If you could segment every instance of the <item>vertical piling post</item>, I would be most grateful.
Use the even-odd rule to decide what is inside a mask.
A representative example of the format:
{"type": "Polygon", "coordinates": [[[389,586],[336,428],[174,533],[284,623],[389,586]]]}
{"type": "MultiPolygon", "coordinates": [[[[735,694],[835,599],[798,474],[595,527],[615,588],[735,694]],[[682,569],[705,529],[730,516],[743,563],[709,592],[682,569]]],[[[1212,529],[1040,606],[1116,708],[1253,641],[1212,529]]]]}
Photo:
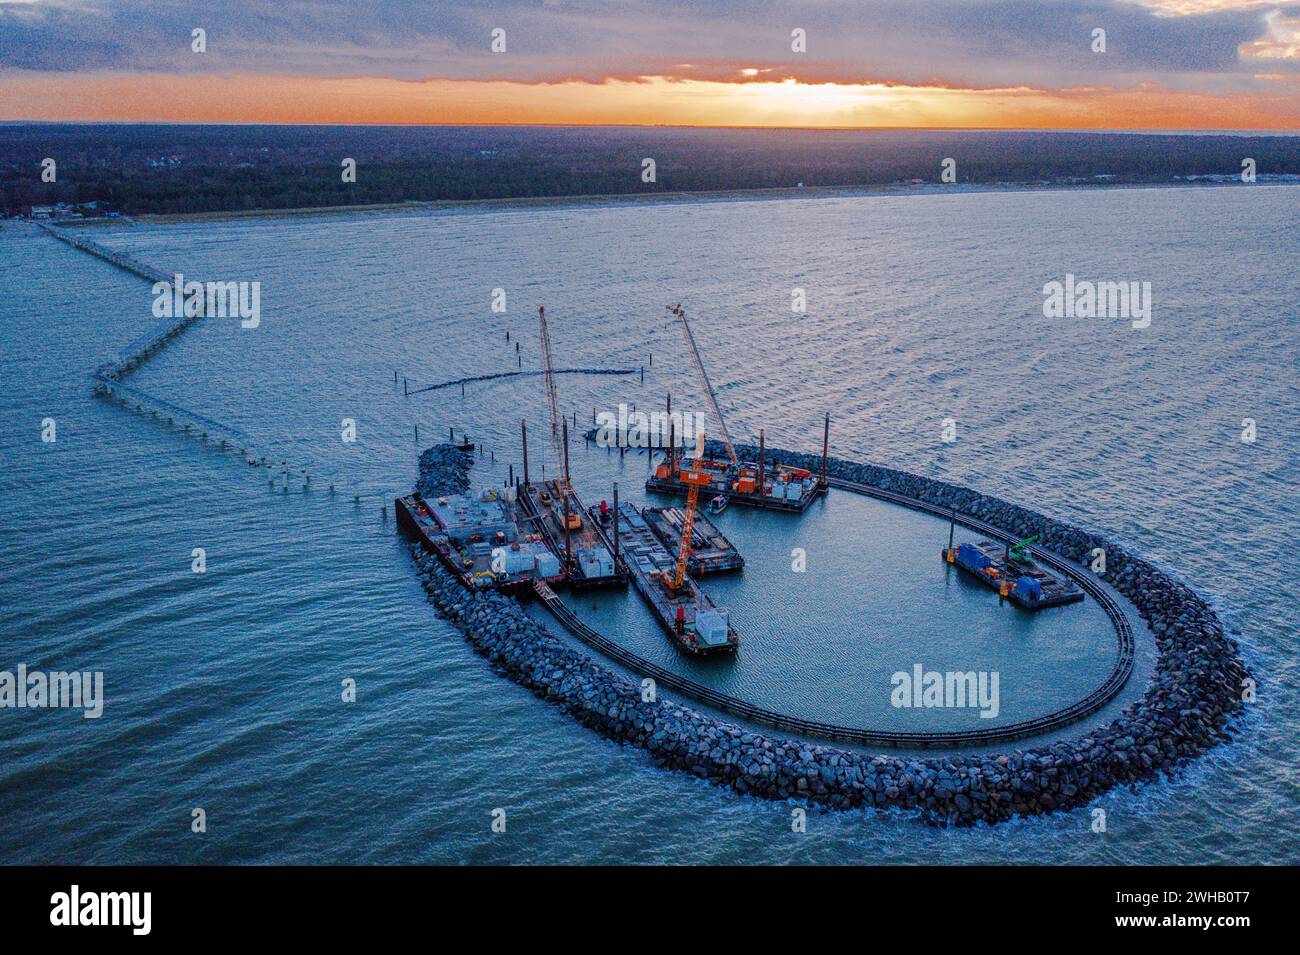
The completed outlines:
{"type": "Polygon", "coordinates": [[[830,417],[828,412],[825,416],[822,466],[820,484],[822,489],[827,488],[828,453],[829,443],[829,429],[830,417]]]}
{"type": "Polygon", "coordinates": [[[668,455],[669,473],[670,477],[676,474],[676,442],[675,423],[669,415],[669,427],[670,429],[668,455]]]}
{"type": "Polygon", "coordinates": [[[405,377],[402,380],[403,386],[403,390],[404,396],[408,396],[408,383],[405,377]]]}
{"type": "Polygon", "coordinates": [[[955,509],[950,507],[950,529],[946,557],[951,560],[954,542],[955,522],[955,509]]]}
{"type": "Polygon", "coordinates": [[[671,414],[672,416],[671,392],[666,393],[666,416],[669,420],[670,428],[669,453],[668,458],[670,469],[670,473],[675,473],[676,459],[676,440],[675,429],[671,414]]]}
{"type": "Polygon", "coordinates": [[[614,509],[613,524],[613,545],[614,567],[616,576],[620,574],[620,552],[619,529],[620,524],[619,509],[619,492],[618,483],[614,481],[613,490],[613,505],[614,509]]]}
{"type": "Polygon", "coordinates": [[[526,420],[521,419],[521,427],[523,458],[523,484],[526,490],[529,486],[528,450],[527,441],[526,420]]]}
{"type": "Polygon", "coordinates": [[[569,457],[568,424],[567,420],[562,422],[563,472],[558,478],[564,483],[562,490],[567,491],[569,484],[569,476],[570,472],[569,457]]]}
{"type": "Polygon", "coordinates": [[[415,442],[418,446],[419,440],[419,436],[418,423],[414,424],[414,430],[415,442]]]}
{"type": "Polygon", "coordinates": [[[565,560],[566,574],[572,575],[572,552],[571,547],[569,485],[568,438],[568,421],[563,420],[563,473],[556,483],[563,499],[563,510],[565,537],[565,560]]]}

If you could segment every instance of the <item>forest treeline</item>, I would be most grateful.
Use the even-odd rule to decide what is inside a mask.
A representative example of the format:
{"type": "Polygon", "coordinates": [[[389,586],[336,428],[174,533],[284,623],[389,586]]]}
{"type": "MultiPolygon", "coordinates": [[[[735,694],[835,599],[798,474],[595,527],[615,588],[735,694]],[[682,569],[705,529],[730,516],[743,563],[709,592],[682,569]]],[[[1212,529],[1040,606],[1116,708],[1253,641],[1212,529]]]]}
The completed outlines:
{"type": "Polygon", "coordinates": [[[440,200],[462,200],[769,188],[863,186],[940,179],[943,160],[953,158],[958,183],[1166,182],[1186,176],[1240,176],[1244,159],[1253,159],[1260,177],[1300,173],[1300,137],[1278,136],[1123,134],[1081,132],[729,130],[668,128],[408,127],[0,124],[0,207],[10,216],[34,206],[94,202],[126,214],[212,212],[440,200]],[[55,182],[42,182],[42,161],[55,159],[55,182]],[[343,181],[343,160],[356,160],[356,182],[343,181]],[[655,182],[643,181],[643,160],[654,159],[655,182]]]}

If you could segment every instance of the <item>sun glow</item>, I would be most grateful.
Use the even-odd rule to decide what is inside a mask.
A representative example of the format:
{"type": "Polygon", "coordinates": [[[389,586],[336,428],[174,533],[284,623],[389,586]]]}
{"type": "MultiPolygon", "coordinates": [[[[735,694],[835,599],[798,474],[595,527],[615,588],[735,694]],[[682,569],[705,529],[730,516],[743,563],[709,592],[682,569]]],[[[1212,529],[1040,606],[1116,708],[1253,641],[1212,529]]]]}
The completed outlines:
{"type": "Polygon", "coordinates": [[[981,89],[875,83],[800,82],[748,67],[734,82],[655,76],[599,82],[526,83],[496,80],[432,80],[417,82],[365,77],[339,78],[252,75],[60,74],[11,72],[5,76],[6,96],[0,100],[0,119],[377,124],[480,124],[653,125],[851,128],[891,127],[1254,128],[1300,128],[1300,103],[1278,82],[1279,91],[1221,96],[1145,85],[1135,88],[1097,87],[1051,90],[1023,86],[981,89]]]}

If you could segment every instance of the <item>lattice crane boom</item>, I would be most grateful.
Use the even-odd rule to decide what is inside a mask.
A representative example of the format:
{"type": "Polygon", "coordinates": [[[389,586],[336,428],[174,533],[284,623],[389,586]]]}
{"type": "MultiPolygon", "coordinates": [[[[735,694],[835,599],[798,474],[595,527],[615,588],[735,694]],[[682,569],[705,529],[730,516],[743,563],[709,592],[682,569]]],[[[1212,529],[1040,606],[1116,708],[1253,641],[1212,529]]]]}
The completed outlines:
{"type": "Polygon", "coordinates": [[[704,365],[684,311],[680,303],[675,306],[668,306],[669,310],[679,321],[695,365],[703,383],[706,395],[720,427],[723,441],[732,464],[739,467],[739,462],[736,454],[714,390],[704,365]]]}
{"type": "Polygon", "coordinates": [[[557,487],[562,496],[568,493],[568,476],[564,467],[564,458],[560,430],[560,415],[555,378],[551,341],[543,305],[539,310],[540,335],[545,386],[547,396],[552,448],[555,460],[555,468],[557,487]]]}

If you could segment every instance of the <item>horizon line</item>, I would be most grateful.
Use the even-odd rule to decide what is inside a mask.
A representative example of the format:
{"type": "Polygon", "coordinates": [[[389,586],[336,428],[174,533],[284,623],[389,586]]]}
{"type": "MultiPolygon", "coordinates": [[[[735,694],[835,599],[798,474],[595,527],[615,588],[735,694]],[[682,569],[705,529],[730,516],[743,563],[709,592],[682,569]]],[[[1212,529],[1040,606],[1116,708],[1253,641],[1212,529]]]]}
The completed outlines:
{"type": "Polygon", "coordinates": [[[0,119],[0,126],[49,125],[75,126],[254,127],[406,128],[484,129],[501,128],[580,129],[678,129],[708,131],[827,132],[994,132],[1087,133],[1109,135],[1147,134],[1154,135],[1268,135],[1300,137],[1300,128],[1278,127],[1248,128],[1194,127],[947,126],[903,125],[899,126],[757,125],[712,125],[681,123],[560,123],[526,122],[399,123],[295,122],[291,121],[269,122],[142,119],[138,120],[0,119]]]}

